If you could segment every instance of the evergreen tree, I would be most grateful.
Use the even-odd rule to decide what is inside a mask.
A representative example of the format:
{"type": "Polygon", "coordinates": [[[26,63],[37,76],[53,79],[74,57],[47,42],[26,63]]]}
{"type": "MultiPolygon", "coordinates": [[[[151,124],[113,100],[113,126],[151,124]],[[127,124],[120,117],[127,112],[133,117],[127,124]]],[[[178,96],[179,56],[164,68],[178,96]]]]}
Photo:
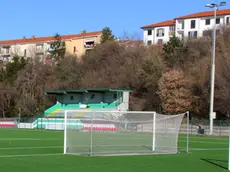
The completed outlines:
{"type": "Polygon", "coordinates": [[[183,43],[179,38],[174,35],[175,36],[171,37],[169,41],[163,45],[163,56],[166,63],[168,67],[175,67],[181,66],[183,65],[185,60],[186,60],[185,53],[187,50],[183,43]]]}
{"type": "Polygon", "coordinates": [[[14,56],[13,59],[13,61],[6,64],[5,74],[4,76],[4,80],[9,81],[11,83],[16,79],[17,75],[17,73],[25,67],[28,62],[24,57],[14,56]]]}
{"type": "Polygon", "coordinates": [[[103,32],[102,30],[101,43],[105,43],[107,41],[111,41],[115,40],[115,36],[112,34],[112,30],[108,27],[104,27],[103,32]]]}
{"type": "Polygon", "coordinates": [[[58,34],[57,34],[54,36],[55,40],[52,44],[51,43],[50,50],[51,58],[55,60],[57,62],[62,59],[63,59],[66,52],[65,42],[61,40],[61,36],[58,34]]]}

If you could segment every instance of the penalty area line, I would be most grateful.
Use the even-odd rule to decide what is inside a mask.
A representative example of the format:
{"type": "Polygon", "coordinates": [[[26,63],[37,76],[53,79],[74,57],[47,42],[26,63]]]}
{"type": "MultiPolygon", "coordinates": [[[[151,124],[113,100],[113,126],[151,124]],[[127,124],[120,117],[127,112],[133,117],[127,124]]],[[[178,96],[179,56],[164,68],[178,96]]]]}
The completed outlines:
{"type": "Polygon", "coordinates": [[[65,155],[62,153],[57,153],[55,154],[29,154],[25,155],[27,154],[21,155],[0,155],[0,158],[5,158],[10,157],[8,158],[13,157],[28,157],[43,156],[52,156],[61,155],[65,155]]]}

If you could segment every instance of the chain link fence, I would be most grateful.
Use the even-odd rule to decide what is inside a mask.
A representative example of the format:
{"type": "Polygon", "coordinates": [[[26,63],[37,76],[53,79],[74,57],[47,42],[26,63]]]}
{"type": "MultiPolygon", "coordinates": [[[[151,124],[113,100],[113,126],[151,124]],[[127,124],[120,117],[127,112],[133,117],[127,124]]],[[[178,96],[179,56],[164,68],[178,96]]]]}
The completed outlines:
{"type": "MultiPolygon", "coordinates": [[[[14,128],[35,129],[40,129],[59,130],[63,130],[64,128],[64,118],[54,118],[34,117],[24,117],[20,118],[0,118],[0,128],[14,128]]],[[[229,136],[230,122],[230,120],[214,120],[213,129],[213,135],[216,136],[229,136]]],[[[210,130],[209,120],[190,120],[189,129],[189,134],[192,135],[197,135],[198,133],[198,127],[200,126],[204,131],[204,135],[209,135],[209,128],[210,130]]],[[[182,134],[186,134],[187,132],[187,124],[185,119],[181,126],[180,133],[182,134]]]]}
{"type": "MultiPolygon", "coordinates": [[[[189,125],[189,134],[192,135],[196,135],[200,133],[198,133],[199,125],[204,131],[204,135],[209,135],[210,129],[210,124],[209,120],[190,120],[189,125]]],[[[229,136],[230,122],[230,120],[214,120],[213,125],[213,136],[229,136]]],[[[187,130],[187,124],[185,123],[183,123],[181,127],[180,132],[182,134],[186,134],[187,130]]]]}

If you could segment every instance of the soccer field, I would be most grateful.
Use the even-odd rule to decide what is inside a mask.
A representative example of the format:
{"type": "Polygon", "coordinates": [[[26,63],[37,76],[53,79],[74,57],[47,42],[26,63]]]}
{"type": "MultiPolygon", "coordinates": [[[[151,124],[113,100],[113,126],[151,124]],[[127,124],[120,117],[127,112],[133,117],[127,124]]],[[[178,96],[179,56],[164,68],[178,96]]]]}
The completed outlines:
{"type": "MultiPolygon", "coordinates": [[[[159,155],[137,156],[96,157],[86,157],[71,155],[63,155],[63,131],[30,130],[10,129],[0,129],[0,169],[5,172],[14,172],[12,171],[23,172],[27,171],[30,172],[70,172],[77,171],[92,172],[90,171],[99,172],[107,171],[112,172],[148,172],[152,171],[161,172],[202,172],[206,171],[211,172],[227,171],[228,161],[228,138],[224,137],[190,136],[190,144],[189,142],[190,154],[185,154],[186,146],[186,136],[179,136],[179,147],[180,153],[172,155],[159,155]]],[[[107,136],[105,137],[95,135],[94,137],[98,143],[98,149],[106,151],[107,147],[102,145],[110,145],[108,149],[117,150],[116,146],[119,142],[123,142],[124,138],[109,139],[107,136]]],[[[138,136],[129,136],[130,138],[125,137],[126,141],[130,140],[127,144],[128,146],[118,150],[126,149],[136,145],[139,142],[137,138],[144,137],[142,140],[147,138],[143,135],[138,134],[138,136]],[[136,141],[131,139],[136,138],[136,141]]],[[[79,146],[86,139],[80,136],[79,139],[79,146]]],[[[88,145],[84,145],[84,149],[88,149],[88,145]]]]}

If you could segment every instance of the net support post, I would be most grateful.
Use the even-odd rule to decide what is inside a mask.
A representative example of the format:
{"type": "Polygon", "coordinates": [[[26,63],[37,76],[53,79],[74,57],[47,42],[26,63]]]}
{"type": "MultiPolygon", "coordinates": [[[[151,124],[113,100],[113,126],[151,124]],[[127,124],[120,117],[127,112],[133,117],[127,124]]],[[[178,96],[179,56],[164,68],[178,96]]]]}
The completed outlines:
{"type": "Polygon", "coordinates": [[[187,113],[187,141],[186,148],[186,152],[189,153],[189,117],[190,119],[189,114],[190,116],[189,111],[185,112],[187,113]]]}
{"type": "Polygon", "coordinates": [[[67,146],[67,110],[65,110],[64,115],[64,154],[66,154],[67,146]]]}
{"type": "Polygon", "coordinates": [[[229,143],[228,156],[228,169],[230,172],[230,131],[229,133],[229,143]]]}
{"type": "Polygon", "coordinates": [[[153,130],[152,143],[152,150],[154,153],[155,149],[155,142],[156,134],[155,136],[156,130],[156,112],[154,112],[153,115],[153,130]]]}
{"type": "Polygon", "coordinates": [[[92,114],[91,112],[91,121],[90,134],[90,156],[93,156],[93,120],[95,111],[94,113],[94,110],[92,114]]]}

